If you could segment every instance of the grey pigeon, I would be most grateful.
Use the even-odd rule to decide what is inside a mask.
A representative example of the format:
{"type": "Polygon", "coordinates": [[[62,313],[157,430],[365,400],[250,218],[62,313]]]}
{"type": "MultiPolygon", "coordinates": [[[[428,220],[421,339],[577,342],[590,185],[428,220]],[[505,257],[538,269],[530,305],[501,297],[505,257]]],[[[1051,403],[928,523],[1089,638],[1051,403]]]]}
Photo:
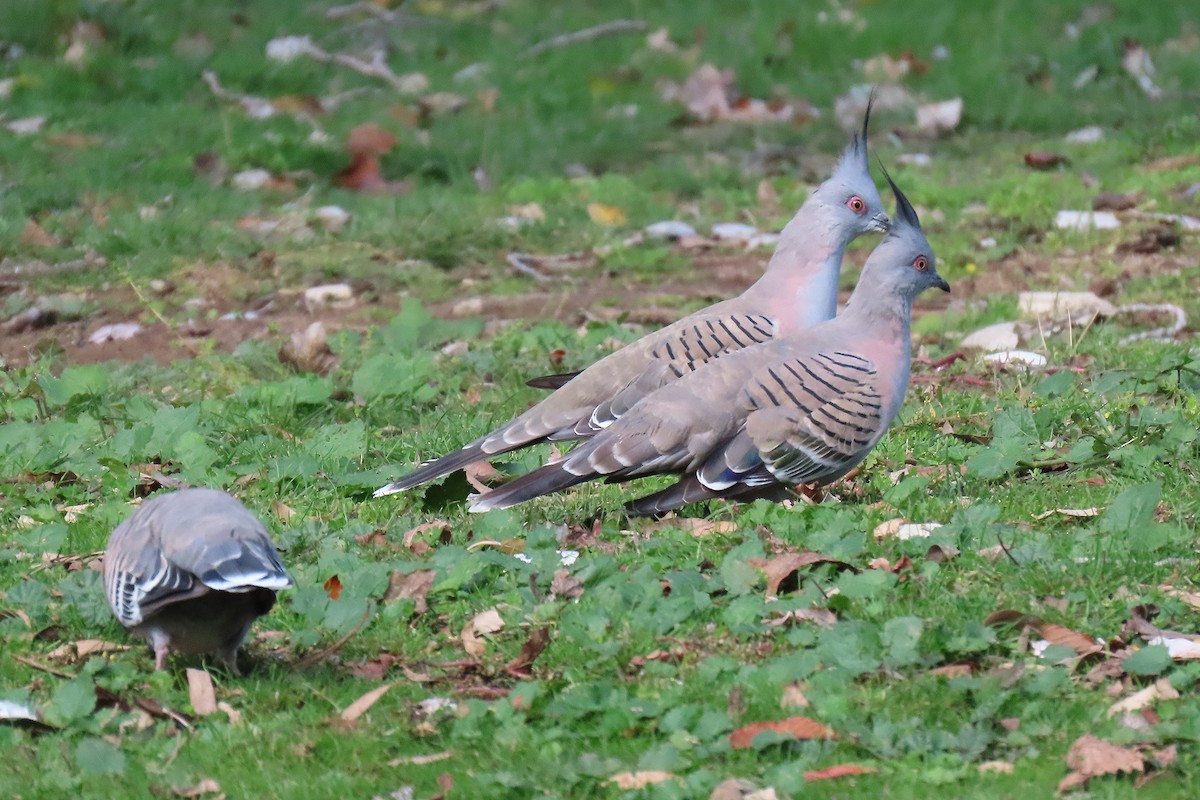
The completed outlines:
{"type": "Polygon", "coordinates": [[[927,287],[950,288],[936,270],[934,256],[913,207],[889,178],[898,205],[888,237],[871,253],[845,311],[835,319],[809,329],[789,332],[767,343],[730,354],[644,398],[602,432],[560,458],[505,485],[472,498],[471,512],[501,509],[599,477],[614,482],[655,474],[681,474],[678,483],[627,505],[633,514],[660,514],[694,501],[715,498],[744,498],[775,495],[788,486],[835,481],[863,460],[881,439],[900,408],[908,385],[911,362],[911,312],[914,298],[927,287]]]}
{"type": "MultiPolygon", "coordinates": [[[[543,442],[586,439],[607,427],[650,393],[718,357],[831,319],[835,314],[840,266],[846,246],[862,233],[887,231],[888,219],[870,173],[867,152],[867,114],[862,130],[845,150],[832,176],[815,190],[784,229],[778,245],[763,276],[739,296],[702,309],[603,358],[574,377],[562,376],[561,388],[507,424],[446,455],[428,462],[375,492],[375,498],[402,491],[456,471],[473,462],[543,442]]],[[[540,384],[553,388],[559,383],[553,375],[540,384]]]]}
{"type": "Polygon", "coordinates": [[[225,492],[202,487],[158,495],[148,500],[114,530],[109,539],[104,560],[104,583],[107,600],[121,625],[146,638],[154,654],[156,669],[163,669],[169,651],[187,654],[213,653],[236,673],[236,654],[254,620],[272,610],[277,590],[293,586],[265,527],[240,501],[225,492]]]}

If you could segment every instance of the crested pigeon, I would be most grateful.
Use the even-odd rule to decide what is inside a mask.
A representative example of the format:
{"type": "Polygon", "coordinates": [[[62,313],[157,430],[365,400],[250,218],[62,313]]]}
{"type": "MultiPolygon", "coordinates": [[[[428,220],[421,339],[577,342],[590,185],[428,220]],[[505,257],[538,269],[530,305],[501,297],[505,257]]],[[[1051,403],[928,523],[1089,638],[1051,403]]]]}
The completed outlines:
{"type": "Polygon", "coordinates": [[[907,388],[911,364],[911,313],[914,298],[927,287],[950,288],[936,270],[934,255],[912,206],[889,177],[897,206],[889,234],[870,255],[844,312],[833,320],[806,330],[789,332],[765,344],[735,352],[650,394],[600,433],[547,465],[472,499],[471,512],[504,508],[599,477],[614,482],[654,474],[679,474],[681,480],[666,489],[631,502],[626,510],[637,515],[657,515],[701,499],[776,496],[786,487],[837,480],[862,461],[881,439],[899,410],[907,388]]]}
{"type": "Polygon", "coordinates": [[[155,669],[163,670],[169,651],[191,654],[213,653],[236,674],[236,654],[254,620],[272,610],[277,590],[293,586],[266,529],[240,501],[223,491],[194,487],[159,495],[146,501],[110,535],[104,560],[104,588],[111,609],[122,626],[146,638],[155,656],[155,669]]]}
{"type": "Polygon", "coordinates": [[[867,150],[868,108],[861,133],[856,135],[843,153],[831,177],[814,191],[787,225],[763,276],[741,295],[700,310],[601,359],[577,375],[548,376],[537,383],[557,391],[505,425],[444,456],[428,461],[413,471],[374,492],[375,498],[402,491],[459,470],[471,463],[543,442],[585,439],[604,429],[651,392],[727,353],[761,343],[832,318],[836,310],[839,271],[845,248],[863,232],[886,232],[889,221],[869,169],[867,150]]]}

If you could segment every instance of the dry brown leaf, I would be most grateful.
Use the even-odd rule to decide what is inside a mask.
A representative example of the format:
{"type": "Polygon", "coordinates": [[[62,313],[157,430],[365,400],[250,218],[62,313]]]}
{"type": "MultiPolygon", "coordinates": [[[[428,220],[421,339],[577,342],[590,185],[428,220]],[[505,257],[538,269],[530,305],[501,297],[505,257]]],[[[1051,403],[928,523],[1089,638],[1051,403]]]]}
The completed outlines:
{"type": "Polygon", "coordinates": [[[793,622],[811,622],[823,627],[828,627],[837,623],[836,614],[828,609],[817,607],[810,607],[801,609],[790,610],[763,620],[763,624],[774,627],[781,626],[793,622]]]}
{"type": "Polygon", "coordinates": [[[968,662],[960,662],[940,666],[930,670],[930,673],[936,675],[943,677],[949,680],[952,679],[969,676],[974,673],[976,666],[968,662]]]}
{"type": "Polygon", "coordinates": [[[473,657],[481,657],[487,649],[483,636],[496,632],[503,628],[504,623],[496,608],[492,607],[475,615],[464,628],[460,637],[465,651],[473,657]]]}
{"type": "Polygon", "coordinates": [[[1164,594],[1178,599],[1195,609],[1200,609],[1200,592],[1189,591],[1180,589],[1169,584],[1162,584],[1159,588],[1164,594]]]}
{"type": "Polygon", "coordinates": [[[489,461],[477,461],[467,465],[463,469],[463,473],[469,484],[477,491],[483,493],[489,491],[491,487],[484,481],[493,480],[499,473],[489,461]]]}
{"type": "Polygon", "coordinates": [[[1089,734],[1084,734],[1072,744],[1066,757],[1066,764],[1073,771],[1060,782],[1059,787],[1060,792],[1086,783],[1088,779],[1096,776],[1126,772],[1133,773],[1140,773],[1144,771],[1144,758],[1142,754],[1132,749],[1119,746],[1089,734]]]}
{"type": "Polygon", "coordinates": [[[393,768],[404,765],[424,765],[448,759],[453,757],[453,751],[448,750],[436,753],[397,758],[389,761],[388,766],[393,768]]]}
{"type": "Polygon", "coordinates": [[[627,223],[627,215],[619,208],[601,203],[590,203],[587,207],[587,212],[590,219],[597,224],[610,226],[617,225],[621,225],[627,223]]]}
{"type": "Polygon", "coordinates": [[[1098,643],[1092,638],[1060,625],[1049,623],[1043,623],[1037,627],[1038,633],[1045,639],[1053,644],[1062,645],[1070,648],[1080,655],[1087,655],[1098,652],[1102,649],[1102,645],[1098,643]]]}
{"type": "Polygon", "coordinates": [[[27,247],[45,248],[58,247],[62,242],[47,232],[33,219],[28,219],[18,239],[20,244],[27,247]]]}
{"type": "Polygon", "coordinates": [[[277,499],[272,501],[272,509],[275,516],[285,523],[293,519],[296,515],[296,511],[281,501],[277,499]]]}
{"type": "Polygon", "coordinates": [[[387,153],[397,144],[397,139],[394,134],[373,123],[365,123],[354,127],[349,133],[347,139],[347,149],[351,155],[381,156],[387,153]]]}
{"type": "Polygon", "coordinates": [[[203,778],[196,785],[188,788],[179,788],[172,790],[176,796],[184,798],[196,798],[208,794],[220,793],[221,789],[219,783],[215,780],[211,778],[203,778]]]}
{"type": "Polygon", "coordinates": [[[225,701],[221,701],[217,703],[217,709],[225,713],[231,726],[236,726],[240,725],[241,719],[241,712],[233,708],[230,704],[225,701]]]}
{"type": "Polygon", "coordinates": [[[1031,169],[1045,171],[1070,163],[1067,157],[1058,153],[1043,151],[1035,151],[1024,154],[1024,163],[1031,169]]]}
{"type": "Polygon", "coordinates": [[[211,677],[206,671],[190,668],[186,668],[186,675],[188,683],[190,701],[195,714],[199,716],[205,716],[213,714],[218,710],[213,683],[211,677]]]}
{"type": "Polygon", "coordinates": [[[770,731],[800,739],[837,739],[836,734],[821,723],[803,716],[794,716],[781,720],[774,720],[751,723],[734,730],[729,736],[731,746],[735,749],[745,749],[751,747],[753,739],[761,732],[770,731]]]}
{"type": "Polygon", "coordinates": [[[640,789],[675,778],[674,774],[658,770],[646,770],[634,772],[623,772],[615,774],[609,779],[609,783],[616,785],[620,790],[633,790],[640,789]]]}
{"type": "Polygon", "coordinates": [[[783,686],[781,694],[781,706],[785,708],[806,708],[810,706],[810,702],[803,692],[804,684],[798,681],[793,681],[783,686]]]}
{"type": "Polygon", "coordinates": [[[1012,774],[1014,770],[1014,763],[1000,760],[994,760],[980,763],[977,766],[978,771],[982,773],[1012,774]]]}
{"type": "Polygon", "coordinates": [[[552,598],[567,599],[575,599],[581,596],[583,592],[583,583],[567,570],[561,568],[556,570],[553,576],[550,588],[550,594],[552,598]]]}
{"type": "Polygon", "coordinates": [[[784,553],[766,560],[765,563],[751,562],[756,566],[762,567],[767,580],[766,595],[775,595],[779,594],[781,584],[801,569],[815,564],[826,563],[840,564],[849,567],[846,563],[814,551],[784,553]]]}
{"type": "Polygon", "coordinates": [[[341,720],[347,722],[354,722],[366,713],[394,684],[384,684],[364,694],[344,709],[339,715],[341,720]]]}
{"type": "Polygon", "coordinates": [[[402,538],[403,546],[407,548],[412,549],[417,536],[429,531],[437,530],[443,537],[448,537],[451,532],[451,528],[450,523],[439,519],[423,523],[407,531],[402,538]]]}
{"type": "Polygon", "coordinates": [[[1063,508],[1053,509],[1034,515],[1034,519],[1040,520],[1056,514],[1070,517],[1081,518],[1093,517],[1099,514],[1099,508],[1092,507],[1079,509],[1063,508]]]}
{"type": "Polygon", "coordinates": [[[1150,685],[1132,694],[1113,704],[1107,711],[1107,716],[1111,717],[1125,712],[1138,711],[1148,707],[1157,700],[1172,700],[1180,697],[1179,692],[1173,688],[1168,679],[1163,678],[1150,685]]]}
{"type": "Polygon", "coordinates": [[[719,534],[732,533],[738,530],[737,524],[729,521],[715,521],[696,518],[685,518],[671,517],[642,527],[643,534],[665,529],[679,529],[698,537],[704,537],[715,533],[719,534]]]}
{"type": "Polygon", "coordinates": [[[533,663],[549,644],[550,638],[550,630],[544,626],[530,629],[528,638],[524,642],[518,655],[506,664],[505,671],[514,674],[527,674],[533,663]]]}
{"type": "Polygon", "coordinates": [[[809,770],[804,772],[804,780],[808,782],[851,776],[876,773],[876,769],[854,764],[842,764],[819,770],[809,770]]]}
{"type": "Polygon", "coordinates": [[[101,640],[85,639],[66,643],[55,648],[46,655],[50,660],[75,661],[93,655],[114,652],[122,652],[130,649],[130,645],[109,642],[101,640]]]}
{"type": "Polygon", "coordinates": [[[318,374],[324,374],[331,370],[337,361],[337,356],[331,352],[328,342],[327,333],[322,322],[316,321],[302,330],[293,332],[281,346],[278,355],[281,363],[291,366],[303,372],[310,372],[318,374]]]}
{"type": "Polygon", "coordinates": [[[396,570],[391,574],[388,587],[382,599],[384,605],[400,599],[410,598],[415,601],[414,614],[418,616],[423,614],[428,610],[427,595],[431,589],[437,573],[433,570],[418,570],[408,573],[402,573],[396,570]]]}

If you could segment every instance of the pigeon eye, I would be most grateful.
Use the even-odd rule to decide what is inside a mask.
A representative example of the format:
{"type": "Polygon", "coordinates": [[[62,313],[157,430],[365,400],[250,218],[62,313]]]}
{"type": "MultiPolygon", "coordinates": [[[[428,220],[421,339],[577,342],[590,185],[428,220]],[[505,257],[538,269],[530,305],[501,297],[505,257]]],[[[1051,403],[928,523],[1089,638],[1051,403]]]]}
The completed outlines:
{"type": "Polygon", "coordinates": [[[866,212],[866,203],[860,196],[853,196],[847,200],[846,205],[853,212],[860,215],[866,212]]]}
{"type": "Polygon", "coordinates": [[[914,268],[919,271],[923,271],[927,270],[928,266],[928,259],[924,256],[918,256],[913,263],[914,268]]]}

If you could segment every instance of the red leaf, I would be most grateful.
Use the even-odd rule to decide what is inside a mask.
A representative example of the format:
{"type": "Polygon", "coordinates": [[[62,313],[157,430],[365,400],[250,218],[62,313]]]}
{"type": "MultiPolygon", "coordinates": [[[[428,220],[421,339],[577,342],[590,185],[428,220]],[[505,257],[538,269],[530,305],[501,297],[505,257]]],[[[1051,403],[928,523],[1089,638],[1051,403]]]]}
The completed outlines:
{"type": "Polygon", "coordinates": [[[745,749],[750,747],[755,736],[764,731],[771,731],[798,739],[836,739],[838,735],[822,724],[804,716],[795,716],[784,719],[751,723],[735,730],[729,735],[731,746],[735,749],[745,749]]]}
{"type": "Polygon", "coordinates": [[[805,780],[809,782],[842,777],[874,773],[878,770],[854,764],[843,764],[830,767],[820,770],[813,770],[805,771],[804,776],[805,780]]]}
{"type": "Polygon", "coordinates": [[[338,576],[334,575],[329,578],[322,586],[328,594],[331,600],[338,600],[343,586],[338,576]]]}

